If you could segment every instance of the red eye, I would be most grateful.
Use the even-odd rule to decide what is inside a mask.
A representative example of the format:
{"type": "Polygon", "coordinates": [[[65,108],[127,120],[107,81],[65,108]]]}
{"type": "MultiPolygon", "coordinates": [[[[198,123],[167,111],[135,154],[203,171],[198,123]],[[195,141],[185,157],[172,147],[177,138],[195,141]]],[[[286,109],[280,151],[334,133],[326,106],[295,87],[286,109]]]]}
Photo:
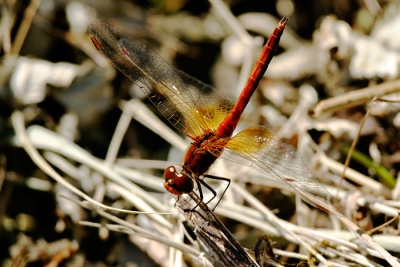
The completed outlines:
{"type": "Polygon", "coordinates": [[[193,180],[185,173],[179,173],[177,172],[175,167],[171,166],[167,168],[166,169],[164,173],[165,180],[164,187],[171,193],[177,195],[181,195],[185,193],[189,193],[193,190],[194,186],[193,180]]]}
{"type": "Polygon", "coordinates": [[[165,180],[167,181],[172,179],[173,180],[176,174],[176,168],[172,166],[169,166],[169,167],[165,169],[164,174],[165,180]]]}

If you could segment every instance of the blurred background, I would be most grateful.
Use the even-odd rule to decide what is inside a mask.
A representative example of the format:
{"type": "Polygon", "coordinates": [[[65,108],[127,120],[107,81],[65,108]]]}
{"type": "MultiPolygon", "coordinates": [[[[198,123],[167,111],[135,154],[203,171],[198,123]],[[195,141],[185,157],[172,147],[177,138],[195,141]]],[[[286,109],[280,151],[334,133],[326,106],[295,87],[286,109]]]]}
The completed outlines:
{"type": "MultiPolygon", "coordinates": [[[[399,108],[400,12],[400,1],[356,0],[349,1],[293,0],[201,1],[197,0],[133,1],[64,1],[48,0],[16,1],[2,0],[1,5],[0,32],[0,223],[0,263],[4,266],[189,266],[216,264],[208,255],[203,262],[186,251],[181,254],[169,250],[173,245],[135,234],[137,230],[117,228],[121,223],[107,218],[95,208],[82,202],[83,196],[72,192],[65,182],[99,203],[121,209],[174,213],[158,217],[109,212],[129,223],[202,250],[188,239],[191,228],[181,220],[174,207],[175,199],[163,189],[163,169],[171,163],[180,163],[189,140],[167,126],[167,122],[134,84],[112,66],[94,47],[87,32],[92,21],[101,20],[122,30],[153,49],[171,65],[214,87],[219,94],[234,101],[238,96],[266,40],[282,17],[288,15],[289,21],[276,55],[246,111],[243,125],[266,125],[299,150],[307,165],[323,183],[335,186],[354,197],[344,203],[346,214],[364,230],[369,230],[387,221],[400,208],[396,179],[400,165],[399,108]],[[352,142],[359,137],[349,168],[363,178],[345,177],[346,181],[340,182],[344,163],[352,142]],[[54,175],[36,160],[23,138],[25,126],[32,145],[60,176],[54,175]],[[391,211],[373,210],[376,203],[387,204],[391,211]],[[323,101],[345,95],[332,104],[323,101]],[[360,131],[360,126],[367,111],[369,115],[360,131]],[[128,186],[138,186],[138,193],[128,186]],[[365,90],[355,96],[350,93],[365,90]],[[320,157],[322,152],[330,160],[320,157]]],[[[234,179],[283,220],[298,224],[297,203],[292,194],[271,188],[280,186],[243,171],[244,175],[237,175],[235,167],[229,162],[215,170],[218,175],[234,179]]],[[[220,214],[229,227],[244,246],[252,249],[256,238],[269,230],[220,214]]],[[[329,227],[327,215],[310,215],[306,212],[304,227],[329,227]]],[[[301,246],[274,233],[275,241],[282,250],[301,252],[301,246]]],[[[378,233],[392,236],[398,235],[398,224],[394,224],[378,233]]],[[[400,253],[396,241],[384,247],[394,253],[400,253]]],[[[283,257],[279,261],[294,264],[306,260],[283,257]]],[[[227,201],[245,202],[228,191],[227,201]]]]}

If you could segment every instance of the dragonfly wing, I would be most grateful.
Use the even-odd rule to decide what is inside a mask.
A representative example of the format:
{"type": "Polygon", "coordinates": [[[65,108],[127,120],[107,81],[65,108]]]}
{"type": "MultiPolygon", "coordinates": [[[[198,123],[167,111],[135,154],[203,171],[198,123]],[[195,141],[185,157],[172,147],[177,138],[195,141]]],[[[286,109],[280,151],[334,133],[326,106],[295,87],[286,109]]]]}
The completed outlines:
{"type": "Polygon", "coordinates": [[[176,70],[178,74],[184,82],[189,89],[191,98],[196,100],[197,106],[197,111],[200,115],[202,120],[205,121],[208,126],[208,129],[216,130],[228,114],[234,105],[232,101],[225,97],[220,96],[216,91],[216,89],[179,70],[176,70]],[[192,89],[196,88],[196,90],[192,89]]]}
{"type": "Polygon", "coordinates": [[[207,97],[203,98],[202,92],[198,90],[198,85],[204,89],[211,90],[212,88],[207,86],[191,77],[178,72],[160,56],[154,51],[122,31],[103,22],[97,21],[91,24],[89,28],[89,32],[96,46],[113,64],[117,68],[139,87],[150,100],[169,122],[180,131],[192,138],[203,134],[206,129],[213,129],[215,122],[210,123],[210,118],[219,111],[209,111],[210,103],[219,100],[217,98],[207,97]],[[183,82],[182,78],[188,80],[183,82]]]}
{"type": "Polygon", "coordinates": [[[239,156],[242,164],[253,166],[262,172],[266,173],[276,179],[285,181],[288,186],[296,193],[297,193],[306,201],[316,207],[328,211],[332,211],[340,215],[343,210],[342,206],[338,200],[332,197],[324,186],[319,182],[310,169],[308,169],[295,149],[281,138],[273,134],[268,128],[260,126],[254,126],[246,129],[240,132],[227,143],[227,158],[234,158],[239,156]]]}

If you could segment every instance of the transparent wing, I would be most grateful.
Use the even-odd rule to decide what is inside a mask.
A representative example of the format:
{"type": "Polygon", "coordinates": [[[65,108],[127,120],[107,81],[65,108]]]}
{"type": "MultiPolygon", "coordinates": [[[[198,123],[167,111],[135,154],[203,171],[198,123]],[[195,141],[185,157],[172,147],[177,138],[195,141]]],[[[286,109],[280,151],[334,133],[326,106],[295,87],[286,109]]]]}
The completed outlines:
{"type": "Polygon", "coordinates": [[[96,21],[91,24],[89,28],[89,32],[95,45],[113,64],[118,69],[141,88],[144,93],[168,121],[180,131],[190,137],[200,136],[207,130],[215,130],[231,108],[230,103],[214,93],[215,89],[177,70],[170,65],[160,56],[155,52],[132,37],[114,27],[100,21],[96,21]]]}
{"type": "Polygon", "coordinates": [[[327,190],[317,179],[311,171],[306,166],[294,148],[282,139],[272,133],[268,128],[260,126],[254,126],[246,129],[240,132],[227,143],[226,158],[234,159],[240,157],[240,164],[254,166],[259,170],[277,179],[284,180],[291,190],[298,194],[306,201],[310,204],[326,211],[335,212],[341,215],[343,214],[343,207],[339,201],[331,196],[327,190]]]}

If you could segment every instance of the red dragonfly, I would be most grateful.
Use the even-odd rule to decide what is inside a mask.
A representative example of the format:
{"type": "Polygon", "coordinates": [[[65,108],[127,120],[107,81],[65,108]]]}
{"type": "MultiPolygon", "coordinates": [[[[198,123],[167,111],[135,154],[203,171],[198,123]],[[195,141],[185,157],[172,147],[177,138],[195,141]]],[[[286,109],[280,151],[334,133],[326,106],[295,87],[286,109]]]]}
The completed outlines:
{"type": "Polygon", "coordinates": [[[216,196],[215,191],[202,180],[206,177],[225,180],[229,183],[221,197],[229,186],[230,180],[213,176],[207,174],[208,169],[223,152],[229,154],[243,164],[250,165],[279,179],[283,179],[294,191],[298,193],[308,202],[320,208],[325,207],[330,194],[315,178],[311,171],[306,167],[294,148],[286,143],[263,126],[256,126],[245,129],[232,137],[234,131],[246,106],[257,87],[269,64],[279,43],[280,38],[288,21],[288,17],[284,17],[272,33],[263,49],[239,98],[234,106],[224,98],[217,95],[213,88],[174,68],[155,52],[132,37],[121,31],[105,23],[98,21],[92,23],[89,28],[91,39],[97,49],[103,53],[120,71],[141,88],[144,93],[160,112],[173,126],[193,140],[186,154],[181,170],[177,170],[173,165],[164,170],[165,188],[170,192],[178,196],[193,191],[195,181],[199,187],[200,199],[203,199],[200,183],[209,189],[216,196]]]}

